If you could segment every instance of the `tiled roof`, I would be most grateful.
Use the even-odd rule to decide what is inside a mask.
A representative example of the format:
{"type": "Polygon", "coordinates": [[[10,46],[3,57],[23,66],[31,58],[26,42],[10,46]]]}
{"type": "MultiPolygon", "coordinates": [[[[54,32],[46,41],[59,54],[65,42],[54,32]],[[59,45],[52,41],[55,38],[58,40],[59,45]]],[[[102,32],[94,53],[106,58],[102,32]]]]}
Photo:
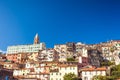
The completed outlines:
{"type": "Polygon", "coordinates": [[[104,67],[100,68],[85,68],[81,70],[83,71],[105,71],[107,69],[104,67]]]}
{"type": "Polygon", "coordinates": [[[43,72],[41,73],[28,73],[28,75],[39,75],[37,74],[41,75],[44,74],[42,75],[46,74],[50,74],[47,72],[43,72]]]}
{"type": "Polygon", "coordinates": [[[57,65],[60,67],[76,67],[78,65],[71,64],[73,65],[63,64],[59,65],[61,64],[57,65]]]}

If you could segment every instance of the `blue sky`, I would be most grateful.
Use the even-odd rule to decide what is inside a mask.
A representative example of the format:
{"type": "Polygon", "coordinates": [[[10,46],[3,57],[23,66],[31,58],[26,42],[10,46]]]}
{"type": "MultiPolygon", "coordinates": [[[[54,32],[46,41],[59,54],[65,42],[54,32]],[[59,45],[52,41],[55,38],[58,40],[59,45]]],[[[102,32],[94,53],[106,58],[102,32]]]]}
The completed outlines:
{"type": "Polygon", "coordinates": [[[0,0],[0,49],[5,50],[7,49],[7,46],[22,44],[32,44],[33,42],[33,37],[34,37],[36,33],[38,33],[40,38],[40,41],[46,43],[47,47],[53,47],[54,44],[59,44],[69,42],[83,42],[89,44],[102,42],[113,39],[113,40],[120,39],[120,1],[118,0],[0,0]]]}

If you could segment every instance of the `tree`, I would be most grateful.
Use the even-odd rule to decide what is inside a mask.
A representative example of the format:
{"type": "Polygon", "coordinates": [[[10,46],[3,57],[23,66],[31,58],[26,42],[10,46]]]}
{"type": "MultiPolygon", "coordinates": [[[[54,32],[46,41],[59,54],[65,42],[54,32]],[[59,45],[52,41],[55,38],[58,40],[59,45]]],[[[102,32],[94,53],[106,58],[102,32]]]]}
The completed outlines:
{"type": "Polygon", "coordinates": [[[111,76],[114,76],[116,78],[120,78],[120,65],[117,65],[111,68],[111,76]]]}
{"type": "Polygon", "coordinates": [[[115,80],[117,79],[113,76],[105,76],[97,75],[99,76],[95,76],[91,79],[94,80],[115,80]]]}
{"type": "Polygon", "coordinates": [[[111,69],[111,75],[109,76],[100,76],[102,75],[95,76],[91,79],[94,80],[116,80],[120,78],[120,65],[115,65],[117,66],[113,66],[111,69]]]}
{"type": "Polygon", "coordinates": [[[106,80],[106,77],[105,76],[97,75],[99,76],[95,76],[91,79],[94,80],[106,80]]]}
{"type": "Polygon", "coordinates": [[[101,66],[110,66],[116,64],[114,62],[108,61],[104,61],[106,62],[101,62],[101,66]]]}
{"type": "Polygon", "coordinates": [[[113,71],[112,74],[112,76],[118,77],[119,79],[120,75],[120,71],[113,71]]]}
{"type": "Polygon", "coordinates": [[[65,79],[63,80],[75,80],[76,76],[74,73],[67,73],[69,74],[65,74],[63,78],[65,79]]]}
{"type": "Polygon", "coordinates": [[[75,59],[73,58],[67,58],[67,61],[75,61],[75,59]]]}

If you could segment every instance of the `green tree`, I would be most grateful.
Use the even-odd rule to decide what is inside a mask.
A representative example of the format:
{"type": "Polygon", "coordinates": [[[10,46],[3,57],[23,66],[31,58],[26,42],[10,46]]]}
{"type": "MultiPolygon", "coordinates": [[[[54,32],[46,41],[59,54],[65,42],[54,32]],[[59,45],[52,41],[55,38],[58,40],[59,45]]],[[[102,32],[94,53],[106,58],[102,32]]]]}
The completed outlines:
{"type": "Polygon", "coordinates": [[[94,76],[92,80],[106,80],[106,77],[105,76],[97,75],[99,76],[94,76]]]}
{"type": "Polygon", "coordinates": [[[105,76],[97,75],[99,76],[95,76],[91,79],[94,80],[115,80],[117,79],[113,76],[105,76]]]}
{"type": "Polygon", "coordinates": [[[67,61],[75,61],[75,59],[73,58],[67,58],[67,61]]]}
{"type": "Polygon", "coordinates": [[[111,68],[111,76],[114,76],[116,78],[120,78],[120,65],[117,65],[111,68]]]}
{"type": "Polygon", "coordinates": [[[109,76],[103,76],[97,75],[99,76],[94,76],[92,80],[116,80],[120,78],[120,65],[115,65],[117,66],[113,66],[111,69],[111,75],[109,76]]]}
{"type": "Polygon", "coordinates": [[[113,71],[112,74],[112,76],[118,77],[119,79],[120,75],[120,71],[113,71]]]}
{"type": "Polygon", "coordinates": [[[65,79],[63,80],[75,80],[76,76],[74,73],[67,73],[69,74],[65,74],[63,78],[65,79]]]}
{"type": "Polygon", "coordinates": [[[110,66],[115,64],[115,62],[107,61],[105,62],[101,62],[101,66],[110,66]]]}

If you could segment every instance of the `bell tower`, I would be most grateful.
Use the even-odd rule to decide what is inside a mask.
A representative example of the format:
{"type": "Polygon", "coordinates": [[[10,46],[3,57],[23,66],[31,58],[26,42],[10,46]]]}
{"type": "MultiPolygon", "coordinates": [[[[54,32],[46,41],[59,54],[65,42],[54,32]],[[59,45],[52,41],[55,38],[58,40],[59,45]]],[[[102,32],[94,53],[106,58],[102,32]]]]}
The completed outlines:
{"type": "Polygon", "coordinates": [[[38,33],[37,33],[34,38],[34,44],[39,44],[39,38],[38,33]]]}

